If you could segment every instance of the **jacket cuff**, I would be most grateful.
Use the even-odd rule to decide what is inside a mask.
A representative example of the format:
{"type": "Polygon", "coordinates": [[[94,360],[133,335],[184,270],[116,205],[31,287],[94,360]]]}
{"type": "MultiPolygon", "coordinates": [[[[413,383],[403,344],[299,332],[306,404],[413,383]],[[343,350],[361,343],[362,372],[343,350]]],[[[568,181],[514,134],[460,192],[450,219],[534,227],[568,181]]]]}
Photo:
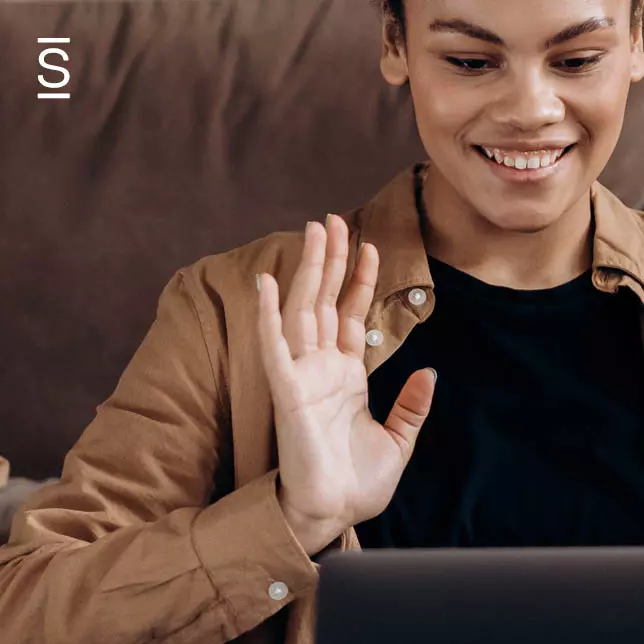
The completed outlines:
{"type": "Polygon", "coordinates": [[[278,611],[293,600],[315,591],[319,575],[317,567],[300,544],[286,521],[278,502],[276,483],[278,470],[274,470],[223,498],[200,513],[192,527],[193,541],[198,555],[211,580],[218,599],[225,601],[240,621],[248,619],[254,622],[240,626],[244,630],[252,628],[278,611]]]}

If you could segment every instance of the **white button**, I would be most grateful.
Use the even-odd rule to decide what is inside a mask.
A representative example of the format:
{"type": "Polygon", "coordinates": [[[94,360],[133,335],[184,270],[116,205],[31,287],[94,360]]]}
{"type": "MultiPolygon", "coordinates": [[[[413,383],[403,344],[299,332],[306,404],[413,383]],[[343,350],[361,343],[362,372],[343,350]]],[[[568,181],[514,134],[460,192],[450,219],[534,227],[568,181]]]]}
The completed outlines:
{"type": "Polygon", "coordinates": [[[384,337],[381,331],[377,330],[370,330],[366,335],[366,341],[368,345],[373,347],[381,345],[384,341],[384,337]]]}
{"type": "Polygon", "coordinates": [[[408,295],[408,299],[411,304],[415,306],[419,306],[425,304],[427,300],[427,294],[423,289],[419,288],[415,288],[410,291],[408,295]]]}
{"type": "Polygon", "coordinates": [[[288,588],[286,584],[282,582],[272,582],[269,588],[269,595],[271,599],[279,601],[283,599],[287,596],[288,592],[288,588]]]}

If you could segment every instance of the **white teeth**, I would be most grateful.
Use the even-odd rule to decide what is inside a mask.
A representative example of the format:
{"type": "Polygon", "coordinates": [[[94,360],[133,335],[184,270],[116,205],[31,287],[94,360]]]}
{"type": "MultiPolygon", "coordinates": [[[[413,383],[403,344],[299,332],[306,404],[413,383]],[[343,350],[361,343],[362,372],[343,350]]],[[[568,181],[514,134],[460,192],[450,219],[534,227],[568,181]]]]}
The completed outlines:
{"type": "Polygon", "coordinates": [[[555,151],[550,150],[546,150],[524,153],[516,151],[511,151],[505,152],[499,149],[482,148],[487,156],[490,160],[495,160],[497,164],[515,168],[519,170],[535,170],[541,168],[545,168],[555,164],[563,154],[564,149],[560,149],[555,151]]]}

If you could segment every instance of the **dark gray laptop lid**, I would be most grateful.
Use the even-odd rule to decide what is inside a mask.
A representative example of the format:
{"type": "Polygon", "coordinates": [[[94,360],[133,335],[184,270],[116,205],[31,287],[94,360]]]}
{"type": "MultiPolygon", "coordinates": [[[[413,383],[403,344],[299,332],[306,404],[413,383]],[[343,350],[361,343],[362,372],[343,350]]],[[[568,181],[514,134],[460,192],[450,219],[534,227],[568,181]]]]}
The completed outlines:
{"type": "Polygon", "coordinates": [[[464,644],[577,644],[644,644],[644,548],[545,548],[541,549],[421,550],[390,550],[330,554],[323,558],[318,596],[317,644],[399,643],[464,644]]]}

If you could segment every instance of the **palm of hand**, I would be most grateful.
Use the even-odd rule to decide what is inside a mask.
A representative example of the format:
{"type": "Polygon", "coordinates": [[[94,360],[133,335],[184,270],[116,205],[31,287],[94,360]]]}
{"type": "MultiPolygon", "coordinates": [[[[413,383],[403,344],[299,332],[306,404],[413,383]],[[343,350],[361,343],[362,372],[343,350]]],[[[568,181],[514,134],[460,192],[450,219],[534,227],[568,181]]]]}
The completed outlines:
{"type": "Polygon", "coordinates": [[[435,378],[426,370],[414,373],[403,388],[385,424],[381,425],[372,418],[367,405],[367,374],[364,366],[365,320],[374,295],[378,269],[378,253],[372,245],[364,244],[342,302],[338,306],[338,295],[344,282],[348,252],[348,230],[341,218],[330,216],[327,223],[328,232],[318,223],[308,225],[301,264],[297,270],[284,306],[280,312],[278,284],[269,274],[260,276],[260,315],[258,325],[262,355],[273,399],[283,500],[296,514],[318,522],[333,522],[337,525],[350,526],[376,515],[386,507],[410,458],[418,432],[429,411],[435,378]]]}
{"type": "MultiPolygon", "coordinates": [[[[315,516],[344,516],[349,523],[356,523],[367,517],[352,516],[352,508],[362,507],[366,515],[385,507],[404,466],[404,460],[400,446],[392,434],[372,418],[367,405],[367,375],[363,363],[356,357],[344,354],[336,348],[328,348],[308,355],[295,362],[296,386],[285,402],[275,400],[275,423],[283,431],[277,436],[282,480],[297,480],[299,486],[313,491],[307,497],[307,511],[315,516]]],[[[306,508],[296,508],[304,513],[306,508]]]]}

